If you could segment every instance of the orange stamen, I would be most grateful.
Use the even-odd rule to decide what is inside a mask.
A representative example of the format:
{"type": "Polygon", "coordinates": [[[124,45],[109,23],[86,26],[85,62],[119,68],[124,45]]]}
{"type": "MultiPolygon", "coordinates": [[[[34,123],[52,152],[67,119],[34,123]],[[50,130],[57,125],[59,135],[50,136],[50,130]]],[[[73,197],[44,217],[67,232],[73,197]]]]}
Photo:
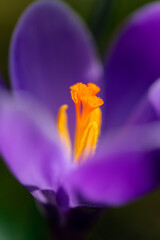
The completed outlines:
{"type": "MultiPolygon", "coordinates": [[[[100,134],[101,122],[101,111],[99,107],[103,104],[103,100],[99,97],[96,96],[100,89],[99,87],[92,83],[90,83],[87,85],[82,83],[78,83],[70,87],[71,91],[71,97],[75,104],[76,116],[76,126],[74,146],[74,156],[75,162],[79,162],[84,161],[94,155],[96,149],[98,138],[100,134]]],[[[66,111],[68,107],[67,105],[63,105],[59,110],[57,121],[58,130],[62,146],[66,149],[69,157],[71,156],[71,143],[68,128],[67,115],[66,111]]]]}
{"type": "Polygon", "coordinates": [[[69,158],[71,155],[71,144],[68,128],[68,120],[66,111],[68,107],[67,105],[62,105],[59,110],[57,118],[57,125],[60,139],[62,147],[66,149],[68,156],[69,158]]]}
{"type": "Polygon", "coordinates": [[[70,87],[71,91],[71,96],[75,104],[76,114],[76,125],[75,142],[74,151],[75,161],[81,161],[84,155],[89,157],[91,154],[92,156],[91,152],[94,152],[96,147],[96,143],[99,135],[101,123],[101,114],[100,110],[99,107],[103,104],[103,100],[95,95],[100,91],[99,87],[92,83],[90,83],[87,85],[80,83],[78,83],[70,87]],[[95,138],[97,140],[92,140],[95,138]],[[99,109],[99,110],[95,111],[97,109],[99,109]]]}

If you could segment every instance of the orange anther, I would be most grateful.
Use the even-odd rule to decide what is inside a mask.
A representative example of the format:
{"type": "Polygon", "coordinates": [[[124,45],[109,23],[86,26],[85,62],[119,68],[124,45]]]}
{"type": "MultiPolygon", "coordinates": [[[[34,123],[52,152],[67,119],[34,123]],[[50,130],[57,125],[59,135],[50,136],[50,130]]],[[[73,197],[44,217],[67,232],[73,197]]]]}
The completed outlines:
{"type": "Polygon", "coordinates": [[[71,91],[71,96],[75,104],[76,112],[76,123],[75,142],[74,151],[75,161],[81,161],[81,160],[85,154],[85,159],[86,157],[86,152],[88,152],[88,157],[92,151],[94,153],[93,149],[95,150],[96,143],[99,135],[100,130],[101,122],[101,111],[96,111],[93,115],[92,112],[96,109],[97,109],[104,103],[102,99],[101,98],[96,96],[96,95],[100,90],[100,89],[96,84],[90,83],[87,85],[80,83],[78,83],[70,87],[71,91]],[[97,127],[97,132],[94,137],[94,139],[96,135],[96,140],[92,141],[91,142],[91,137],[95,131],[88,130],[86,129],[91,129],[87,126],[94,126],[96,125],[97,127]],[[100,118],[99,125],[92,122],[96,122],[96,118],[100,118]],[[92,113],[92,118],[90,118],[90,117],[92,113]],[[93,119],[90,122],[89,119],[93,119]],[[95,144],[91,144],[92,142],[95,144]],[[87,143],[89,143],[90,140],[90,144],[87,143]]]}

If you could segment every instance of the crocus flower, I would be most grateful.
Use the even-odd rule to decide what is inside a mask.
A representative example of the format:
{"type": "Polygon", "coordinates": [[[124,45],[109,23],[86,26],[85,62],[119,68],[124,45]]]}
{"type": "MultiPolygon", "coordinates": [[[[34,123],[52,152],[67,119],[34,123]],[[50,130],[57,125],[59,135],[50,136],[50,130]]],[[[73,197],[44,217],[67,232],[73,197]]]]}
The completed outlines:
{"type": "Polygon", "coordinates": [[[108,56],[104,68],[99,59],[90,33],[80,18],[67,6],[63,3],[58,1],[40,1],[31,5],[22,16],[17,25],[12,38],[10,50],[10,72],[11,82],[14,94],[1,94],[0,105],[0,150],[7,164],[14,175],[30,192],[41,203],[56,206],[62,211],[81,206],[116,206],[128,203],[140,197],[156,188],[159,182],[159,173],[158,152],[160,141],[159,132],[160,128],[158,103],[160,68],[160,3],[151,4],[141,9],[130,17],[118,38],[114,43],[108,56]],[[75,125],[76,121],[76,128],[75,141],[73,144],[75,125]],[[74,102],[76,107],[76,120],[75,117],[74,102]],[[100,85],[102,94],[97,95],[100,90],[100,85]]]}

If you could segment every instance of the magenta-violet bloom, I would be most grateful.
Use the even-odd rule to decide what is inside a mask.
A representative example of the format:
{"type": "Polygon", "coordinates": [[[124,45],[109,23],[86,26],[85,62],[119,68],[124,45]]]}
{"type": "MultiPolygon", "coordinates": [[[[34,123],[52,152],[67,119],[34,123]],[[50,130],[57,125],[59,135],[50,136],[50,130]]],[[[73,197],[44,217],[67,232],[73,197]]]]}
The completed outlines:
{"type": "Polygon", "coordinates": [[[12,96],[8,93],[1,94],[0,105],[0,150],[8,166],[14,175],[30,192],[39,202],[55,206],[63,212],[71,208],[83,206],[118,206],[134,200],[155,189],[159,183],[159,157],[160,135],[159,115],[160,111],[159,96],[160,58],[160,3],[154,3],[144,7],[130,17],[114,43],[105,61],[104,68],[99,59],[90,33],[80,18],[64,3],[57,1],[38,1],[30,6],[21,17],[15,29],[11,43],[10,52],[10,75],[13,92],[12,96]],[[76,121],[76,140],[73,144],[75,126],[76,121]],[[101,87],[102,94],[96,95],[100,90],[97,85],[101,87]],[[74,105],[73,100],[76,106],[76,120],[74,105]]]}

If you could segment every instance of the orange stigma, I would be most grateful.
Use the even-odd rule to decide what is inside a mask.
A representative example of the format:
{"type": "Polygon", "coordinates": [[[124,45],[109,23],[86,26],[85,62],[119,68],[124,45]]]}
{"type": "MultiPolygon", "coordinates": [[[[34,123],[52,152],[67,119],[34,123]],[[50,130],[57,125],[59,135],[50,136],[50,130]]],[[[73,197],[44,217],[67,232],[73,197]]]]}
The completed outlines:
{"type": "MultiPolygon", "coordinates": [[[[100,89],[96,84],[90,83],[87,85],[82,83],[78,83],[70,87],[71,91],[71,97],[75,104],[76,116],[76,128],[75,132],[74,151],[74,158],[75,162],[80,162],[92,157],[95,152],[96,147],[98,139],[100,133],[101,121],[101,111],[99,107],[104,103],[102,99],[96,96],[100,89]]],[[[67,148],[70,155],[71,149],[71,145],[68,130],[67,124],[66,105],[64,105],[60,108],[57,121],[59,133],[61,141],[67,148]]]]}

